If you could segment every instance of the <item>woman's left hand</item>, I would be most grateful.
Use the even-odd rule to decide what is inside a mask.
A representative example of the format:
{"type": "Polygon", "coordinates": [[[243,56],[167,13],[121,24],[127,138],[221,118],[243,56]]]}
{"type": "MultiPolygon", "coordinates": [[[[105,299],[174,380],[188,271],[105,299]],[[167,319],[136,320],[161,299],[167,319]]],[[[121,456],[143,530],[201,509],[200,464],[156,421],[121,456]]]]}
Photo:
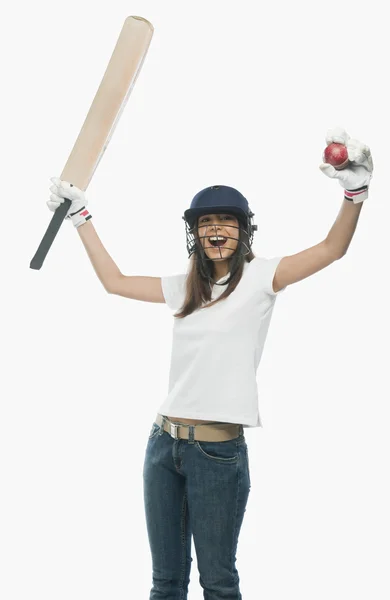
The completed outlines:
{"type": "Polygon", "coordinates": [[[327,131],[326,142],[328,145],[334,142],[343,144],[347,147],[349,163],[344,169],[338,170],[331,165],[324,162],[320,166],[321,171],[330,178],[338,179],[341,186],[346,190],[345,194],[345,198],[359,204],[368,197],[368,189],[373,171],[373,163],[370,148],[366,145],[355,139],[351,139],[345,130],[341,128],[336,128],[327,131]]]}

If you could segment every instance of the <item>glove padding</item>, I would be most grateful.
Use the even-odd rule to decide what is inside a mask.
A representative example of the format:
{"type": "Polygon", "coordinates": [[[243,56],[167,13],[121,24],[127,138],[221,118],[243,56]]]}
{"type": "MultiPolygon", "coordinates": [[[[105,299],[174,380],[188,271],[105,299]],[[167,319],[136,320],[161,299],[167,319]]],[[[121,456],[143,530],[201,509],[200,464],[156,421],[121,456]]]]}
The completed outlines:
{"type": "Polygon", "coordinates": [[[51,193],[49,202],[47,200],[47,205],[51,211],[54,211],[67,199],[71,200],[71,204],[69,209],[65,218],[72,220],[75,227],[78,227],[88,220],[92,218],[92,216],[86,208],[88,201],[83,191],[72,184],[54,177],[49,180],[54,184],[49,188],[51,193]]]}
{"type": "Polygon", "coordinates": [[[334,142],[344,144],[347,148],[348,156],[350,163],[346,168],[339,170],[335,169],[332,165],[324,162],[320,166],[321,171],[330,178],[338,179],[340,184],[345,189],[345,198],[358,204],[368,198],[368,189],[372,177],[373,169],[373,163],[370,148],[364,144],[355,139],[351,139],[345,130],[341,128],[335,128],[328,131],[326,137],[327,146],[334,142]]]}

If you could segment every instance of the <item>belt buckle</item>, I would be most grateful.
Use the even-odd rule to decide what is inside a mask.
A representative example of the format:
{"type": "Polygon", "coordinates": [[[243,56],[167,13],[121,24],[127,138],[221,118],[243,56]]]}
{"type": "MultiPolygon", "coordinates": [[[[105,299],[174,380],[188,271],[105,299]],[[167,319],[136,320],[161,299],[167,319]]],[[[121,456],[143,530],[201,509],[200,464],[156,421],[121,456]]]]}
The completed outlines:
{"type": "Polygon", "coordinates": [[[180,426],[174,423],[170,423],[170,434],[172,438],[177,439],[178,439],[177,432],[178,427],[180,426]]]}

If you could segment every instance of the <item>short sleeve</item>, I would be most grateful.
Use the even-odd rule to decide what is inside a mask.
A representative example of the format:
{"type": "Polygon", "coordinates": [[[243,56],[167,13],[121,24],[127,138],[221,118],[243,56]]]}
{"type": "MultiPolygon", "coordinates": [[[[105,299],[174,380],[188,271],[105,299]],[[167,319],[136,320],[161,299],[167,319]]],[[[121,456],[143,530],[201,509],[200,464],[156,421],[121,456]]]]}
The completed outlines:
{"type": "Polygon", "coordinates": [[[175,311],[181,308],[184,302],[185,296],[185,287],[186,275],[184,274],[177,275],[163,276],[161,280],[162,289],[166,304],[170,309],[175,311]]]}
{"type": "Polygon", "coordinates": [[[271,296],[276,296],[285,290],[287,286],[286,286],[277,292],[274,291],[273,286],[273,281],[275,274],[277,268],[280,262],[283,257],[274,257],[270,258],[256,257],[252,260],[256,262],[256,268],[259,279],[257,283],[261,288],[264,291],[271,296]]]}

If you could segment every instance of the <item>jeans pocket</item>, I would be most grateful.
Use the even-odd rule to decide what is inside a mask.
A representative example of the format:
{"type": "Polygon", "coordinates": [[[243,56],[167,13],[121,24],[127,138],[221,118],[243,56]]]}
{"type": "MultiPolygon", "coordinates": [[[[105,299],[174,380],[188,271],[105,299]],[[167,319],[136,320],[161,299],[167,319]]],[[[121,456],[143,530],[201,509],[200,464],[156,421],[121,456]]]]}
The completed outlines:
{"type": "Polygon", "coordinates": [[[156,423],[154,422],[152,426],[151,430],[149,434],[149,440],[156,436],[160,429],[160,426],[156,423]]]}
{"type": "Polygon", "coordinates": [[[228,440],[230,441],[214,442],[195,441],[195,446],[201,453],[206,458],[216,462],[229,463],[233,463],[237,462],[239,454],[235,440],[228,440]]]}

